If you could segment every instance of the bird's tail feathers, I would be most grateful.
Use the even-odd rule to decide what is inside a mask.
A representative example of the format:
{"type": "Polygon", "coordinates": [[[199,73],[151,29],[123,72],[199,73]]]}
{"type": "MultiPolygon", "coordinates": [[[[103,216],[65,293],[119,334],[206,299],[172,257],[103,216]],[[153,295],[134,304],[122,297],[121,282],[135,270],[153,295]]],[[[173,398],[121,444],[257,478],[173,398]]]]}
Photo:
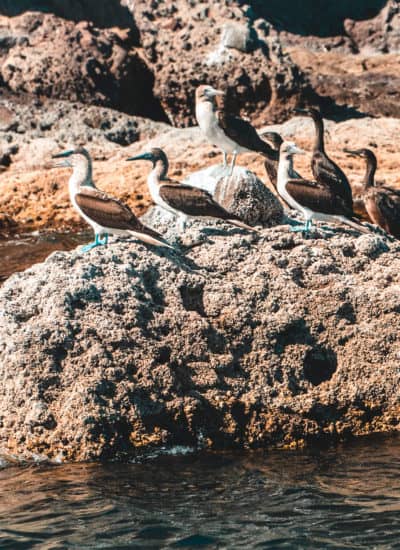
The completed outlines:
{"type": "Polygon", "coordinates": [[[367,234],[372,232],[369,228],[362,224],[356,219],[351,219],[344,216],[336,215],[332,217],[337,220],[337,221],[347,225],[358,231],[367,234]]]}
{"type": "Polygon", "coordinates": [[[134,237],[141,241],[151,245],[164,247],[168,248],[175,251],[174,247],[167,243],[166,241],[162,240],[162,237],[156,238],[146,233],[139,233],[132,230],[128,232],[134,237]]]}
{"type": "Polygon", "coordinates": [[[233,219],[227,219],[226,221],[232,225],[248,231],[259,233],[259,231],[255,228],[250,226],[239,220],[233,219]]]}

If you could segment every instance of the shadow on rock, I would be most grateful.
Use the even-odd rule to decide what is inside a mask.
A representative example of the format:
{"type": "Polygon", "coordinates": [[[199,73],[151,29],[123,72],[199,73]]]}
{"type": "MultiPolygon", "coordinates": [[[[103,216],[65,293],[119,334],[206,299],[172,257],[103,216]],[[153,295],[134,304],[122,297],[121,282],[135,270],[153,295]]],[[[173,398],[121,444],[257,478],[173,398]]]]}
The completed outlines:
{"type": "Polygon", "coordinates": [[[103,28],[119,27],[131,29],[132,39],[135,45],[139,45],[139,32],[134,21],[132,12],[126,7],[122,6],[120,0],[87,0],[80,2],[65,0],[17,0],[0,0],[0,14],[10,16],[16,16],[28,11],[39,11],[45,13],[52,13],[56,16],[71,20],[75,22],[82,21],[90,21],[97,26],[103,28]]]}
{"type": "Polygon", "coordinates": [[[346,0],[339,0],[333,3],[328,1],[322,2],[318,0],[304,0],[298,3],[287,1],[283,3],[278,0],[272,0],[267,3],[263,0],[256,0],[246,1],[242,0],[239,2],[251,6],[255,19],[262,17],[273,24],[278,29],[303,36],[312,35],[323,37],[345,34],[344,23],[346,19],[360,20],[369,19],[377,15],[383,7],[387,4],[387,0],[361,0],[350,2],[346,0]]]}

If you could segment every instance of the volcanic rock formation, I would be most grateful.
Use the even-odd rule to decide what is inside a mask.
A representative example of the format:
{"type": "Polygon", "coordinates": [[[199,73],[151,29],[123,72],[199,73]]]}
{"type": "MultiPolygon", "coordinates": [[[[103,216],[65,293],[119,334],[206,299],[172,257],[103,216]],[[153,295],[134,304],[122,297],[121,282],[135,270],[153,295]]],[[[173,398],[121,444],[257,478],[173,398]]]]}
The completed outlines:
{"type": "MultiPolygon", "coordinates": [[[[398,389],[400,381],[398,332],[400,268],[399,245],[376,235],[361,235],[340,229],[326,239],[317,233],[308,240],[289,232],[287,225],[265,230],[261,236],[248,234],[222,224],[211,224],[201,230],[206,238],[203,245],[192,249],[186,256],[129,242],[115,241],[88,254],[56,252],[44,262],[10,278],[0,290],[0,451],[20,456],[42,455],[56,460],[125,459],[177,444],[218,449],[302,445],[311,441],[335,440],[354,435],[398,431],[400,424],[398,389]]],[[[195,239],[201,227],[195,222],[187,234],[195,239]]]]}

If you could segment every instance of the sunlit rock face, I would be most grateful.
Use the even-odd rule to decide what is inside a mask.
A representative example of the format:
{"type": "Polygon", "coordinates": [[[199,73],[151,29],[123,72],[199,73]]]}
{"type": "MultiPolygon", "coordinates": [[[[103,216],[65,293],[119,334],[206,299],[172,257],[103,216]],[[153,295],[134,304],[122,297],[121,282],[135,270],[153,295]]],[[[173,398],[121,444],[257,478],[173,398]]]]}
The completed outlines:
{"type": "MultiPolygon", "coordinates": [[[[290,233],[288,225],[264,230],[261,235],[243,232],[222,223],[190,224],[184,239],[203,244],[176,253],[144,246],[131,241],[114,241],[87,254],[57,252],[41,264],[11,277],[0,289],[0,452],[26,457],[39,455],[58,460],[125,459],[175,445],[204,448],[293,446],[375,432],[397,431],[399,427],[398,388],[400,383],[398,329],[400,268],[399,245],[376,235],[362,235],[339,228],[328,237],[317,231],[308,239],[290,233]]],[[[175,230],[172,222],[166,237],[175,230]]]]}

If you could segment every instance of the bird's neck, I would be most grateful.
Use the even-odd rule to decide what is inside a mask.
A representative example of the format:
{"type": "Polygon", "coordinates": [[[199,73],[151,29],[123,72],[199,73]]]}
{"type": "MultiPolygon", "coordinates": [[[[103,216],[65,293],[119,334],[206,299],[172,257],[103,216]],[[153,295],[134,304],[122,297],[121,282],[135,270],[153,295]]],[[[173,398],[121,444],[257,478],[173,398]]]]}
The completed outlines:
{"type": "Polygon", "coordinates": [[[160,181],[167,179],[168,169],[168,162],[164,160],[160,159],[158,160],[157,160],[153,166],[152,173],[155,180],[160,181]]]}
{"type": "Polygon", "coordinates": [[[287,180],[289,179],[291,174],[293,170],[293,157],[289,155],[282,155],[281,153],[278,168],[278,174],[277,181],[278,189],[283,190],[285,189],[287,180]]]}
{"type": "Polygon", "coordinates": [[[322,117],[320,118],[313,118],[315,129],[315,135],[313,149],[318,151],[325,152],[324,145],[324,125],[322,117]]]}
{"type": "Polygon", "coordinates": [[[214,125],[216,121],[216,103],[209,101],[201,101],[196,103],[196,117],[198,124],[203,131],[206,131],[209,127],[214,125]]]}
{"type": "Polygon", "coordinates": [[[366,169],[365,175],[364,176],[363,183],[364,189],[367,189],[373,186],[374,186],[374,178],[376,170],[377,164],[376,160],[371,158],[367,158],[366,169]]]}
{"type": "Polygon", "coordinates": [[[79,188],[83,186],[95,187],[92,177],[92,167],[91,162],[86,159],[85,160],[73,166],[73,172],[70,178],[69,183],[70,192],[74,194],[79,191],[79,188]]]}

